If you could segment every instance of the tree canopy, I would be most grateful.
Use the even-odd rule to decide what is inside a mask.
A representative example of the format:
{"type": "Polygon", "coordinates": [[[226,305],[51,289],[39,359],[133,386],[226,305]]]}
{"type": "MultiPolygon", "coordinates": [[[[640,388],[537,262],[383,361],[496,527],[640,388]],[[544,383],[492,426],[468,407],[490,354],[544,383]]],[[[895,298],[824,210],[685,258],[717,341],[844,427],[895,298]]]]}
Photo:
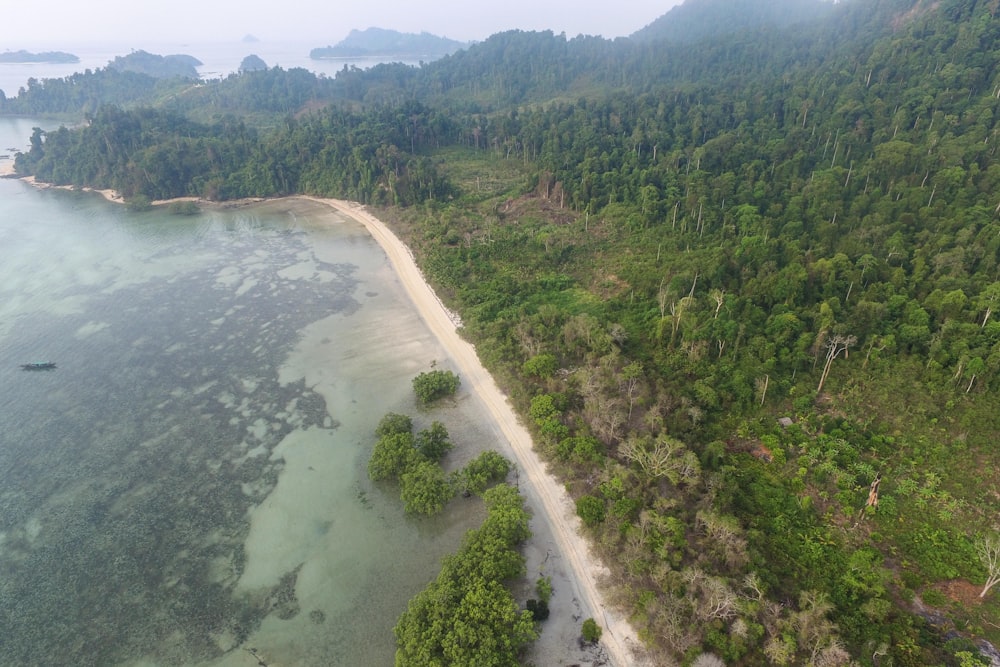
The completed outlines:
{"type": "Polygon", "coordinates": [[[459,665],[518,666],[520,652],[537,634],[530,611],[520,610],[503,583],[523,573],[524,563],[516,547],[529,536],[527,513],[520,496],[512,486],[500,485],[486,492],[483,497],[489,511],[482,527],[467,534],[460,551],[446,558],[437,579],[410,601],[407,611],[402,615],[395,629],[398,647],[396,658],[396,666],[459,665]]]}

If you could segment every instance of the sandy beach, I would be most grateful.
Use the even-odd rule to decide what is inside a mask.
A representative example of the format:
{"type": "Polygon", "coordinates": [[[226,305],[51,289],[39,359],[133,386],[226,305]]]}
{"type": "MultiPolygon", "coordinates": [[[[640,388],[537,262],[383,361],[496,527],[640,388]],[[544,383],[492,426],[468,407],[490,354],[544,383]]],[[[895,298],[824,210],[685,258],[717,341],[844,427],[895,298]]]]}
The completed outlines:
{"type": "MultiPolygon", "coordinates": [[[[108,189],[104,190],[97,190],[87,187],[80,187],[69,185],[55,185],[48,183],[37,181],[34,176],[23,176],[18,179],[38,189],[76,190],[83,192],[94,192],[101,195],[107,200],[113,203],[124,204],[124,199],[120,194],[113,190],[108,189]]],[[[2,171],[4,166],[0,163],[0,176],[4,176],[9,177],[14,175],[13,167],[13,163],[10,163],[10,171],[6,174],[2,171]]]]}
{"type": "MultiPolygon", "coordinates": [[[[644,664],[644,652],[635,632],[626,619],[606,604],[598,582],[607,570],[590,552],[589,546],[580,532],[581,524],[572,501],[562,485],[548,473],[533,448],[531,436],[521,424],[506,398],[480,362],[473,346],[458,336],[453,315],[445,308],[421,274],[408,248],[380,221],[358,204],[339,200],[307,198],[328,205],[361,223],[384,250],[404,287],[427,325],[459,366],[463,387],[469,388],[482,402],[510,445],[520,472],[519,481],[528,481],[527,488],[521,487],[531,506],[540,511],[546,532],[550,533],[567,567],[570,584],[576,588],[575,595],[579,595],[583,618],[592,615],[604,629],[601,641],[602,650],[591,655],[591,664],[609,664],[625,667],[644,664]]],[[[544,654],[532,656],[537,665],[579,664],[579,659],[563,655],[557,641],[550,641],[546,635],[579,635],[582,619],[559,618],[554,609],[552,617],[545,622],[538,652],[544,654]]],[[[532,577],[533,556],[528,554],[528,577],[532,577]]]]}

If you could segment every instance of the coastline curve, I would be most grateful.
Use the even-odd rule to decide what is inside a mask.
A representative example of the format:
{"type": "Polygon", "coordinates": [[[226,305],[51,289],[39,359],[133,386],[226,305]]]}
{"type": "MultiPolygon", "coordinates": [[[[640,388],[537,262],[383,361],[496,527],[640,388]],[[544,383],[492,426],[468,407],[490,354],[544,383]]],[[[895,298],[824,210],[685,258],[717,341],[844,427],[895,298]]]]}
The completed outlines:
{"type": "Polygon", "coordinates": [[[369,213],[363,205],[342,200],[303,196],[301,198],[329,206],[362,224],[387,255],[406,292],[431,331],[451,354],[467,385],[483,404],[508,442],[543,507],[544,517],[573,572],[586,606],[605,629],[600,640],[612,664],[621,667],[646,664],[642,645],[628,621],[605,604],[598,582],[608,570],[591,552],[580,530],[581,523],[575,512],[573,503],[564,487],[548,473],[533,447],[532,439],[492,377],[481,364],[473,346],[458,335],[455,317],[439,299],[420,271],[409,248],[381,221],[369,213]]]}

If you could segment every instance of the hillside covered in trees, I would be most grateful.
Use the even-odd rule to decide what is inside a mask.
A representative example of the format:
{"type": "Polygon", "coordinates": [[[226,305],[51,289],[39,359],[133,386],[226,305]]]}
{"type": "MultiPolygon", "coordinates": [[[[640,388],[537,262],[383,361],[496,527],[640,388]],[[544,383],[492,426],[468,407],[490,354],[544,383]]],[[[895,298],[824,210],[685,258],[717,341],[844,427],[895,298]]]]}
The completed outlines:
{"type": "MultiPolygon", "coordinates": [[[[84,127],[37,133],[15,167],[44,181],[118,189],[128,198],[192,195],[213,199],[305,193],[354,199],[373,205],[408,243],[442,298],[463,316],[464,331],[535,433],[536,445],[571,489],[587,531],[613,571],[613,590],[661,664],[716,664],[706,653],[729,665],[972,665],[1000,641],[1000,595],[984,589],[998,567],[995,551],[1000,530],[1000,162],[997,158],[1000,92],[1000,5],[994,0],[846,0],[791,25],[763,20],[754,28],[681,43],[668,36],[629,41],[509,31],[419,68],[396,65],[344,71],[331,81],[277,67],[151,98],[155,88],[99,71],[70,82],[41,82],[33,96],[0,101],[0,113],[42,113],[48,89],[61,101],[103,79],[116,106],[82,106],[84,127]],[[117,93],[134,86],[132,102],[117,93]]],[[[688,0],[692,25],[711,25],[718,2],[688,0]]]]}

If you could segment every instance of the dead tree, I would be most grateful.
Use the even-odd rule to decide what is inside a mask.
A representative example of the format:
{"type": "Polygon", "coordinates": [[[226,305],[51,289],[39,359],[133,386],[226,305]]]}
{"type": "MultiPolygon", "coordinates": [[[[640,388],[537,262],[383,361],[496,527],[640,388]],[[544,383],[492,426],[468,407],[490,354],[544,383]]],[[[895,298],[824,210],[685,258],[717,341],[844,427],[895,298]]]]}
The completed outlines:
{"type": "MultiPolygon", "coordinates": [[[[769,375],[765,374],[764,378],[758,378],[754,381],[757,389],[760,393],[760,405],[763,406],[765,401],[768,388],[769,384],[769,375]]],[[[721,349],[720,351],[720,357],[721,355],[721,349]]]]}
{"type": "Polygon", "coordinates": [[[847,336],[839,335],[835,335],[826,343],[827,351],[826,360],[816,392],[820,393],[829,374],[833,362],[843,351],[845,358],[848,356],[848,348],[857,342],[857,338],[853,335],[847,336]]]}
{"type": "Polygon", "coordinates": [[[1000,582],[1000,533],[995,532],[979,539],[976,543],[976,553],[987,572],[987,579],[983,589],[979,597],[984,598],[991,588],[1000,582]]]}
{"type": "Polygon", "coordinates": [[[714,289],[710,292],[710,296],[716,305],[713,317],[717,319],[721,309],[724,304],[725,294],[724,290],[714,289]]]}
{"type": "Polygon", "coordinates": [[[872,483],[871,482],[868,498],[866,504],[866,508],[870,508],[877,509],[879,500],[879,488],[882,477],[881,472],[876,474],[876,475],[872,483]]]}

